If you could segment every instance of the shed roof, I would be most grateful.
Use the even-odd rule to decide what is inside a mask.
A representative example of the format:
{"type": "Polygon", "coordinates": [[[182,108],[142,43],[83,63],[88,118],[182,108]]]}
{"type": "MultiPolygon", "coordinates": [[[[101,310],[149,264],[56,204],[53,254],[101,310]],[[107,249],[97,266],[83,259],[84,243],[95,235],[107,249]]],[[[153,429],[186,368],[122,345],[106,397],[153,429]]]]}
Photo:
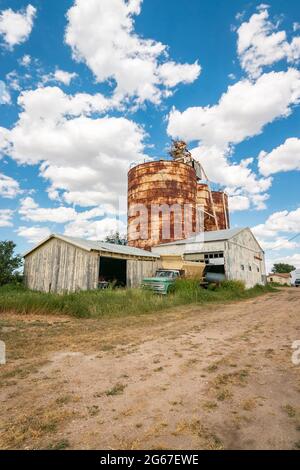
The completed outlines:
{"type": "Polygon", "coordinates": [[[45,243],[51,239],[54,238],[64,241],[80,248],[87,251],[94,251],[103,252],[126,255],[134,256],[138,257],[159,258],[159,255],[155,254],[151,252],[136,248],[124,245],[120,245],[99,241],[95,241],[89,240],[73,237],[57,234],[52,234],[28,251],[23,255],[25,257],[45,243]]]}
{"type": "Polygon", "coordinates": [[[293,276],[289,273],[271,273],[267,276],[270,277],[281,277],[287,279],[291,278],[293,276]]]}
{"type": "Polygon", "coordinates": [[[206,242],[223,241],[229,240],[239,233],[247,229],[243,228],[234,228],[232,229],[222,230],[206,232],[202,232],[197,235],[187,239],[175,241],[174,242],[158,245],[160,246],[164,246],[179,245],[186,244],[199,243],[199,241],[206,243],[206,242]]]}

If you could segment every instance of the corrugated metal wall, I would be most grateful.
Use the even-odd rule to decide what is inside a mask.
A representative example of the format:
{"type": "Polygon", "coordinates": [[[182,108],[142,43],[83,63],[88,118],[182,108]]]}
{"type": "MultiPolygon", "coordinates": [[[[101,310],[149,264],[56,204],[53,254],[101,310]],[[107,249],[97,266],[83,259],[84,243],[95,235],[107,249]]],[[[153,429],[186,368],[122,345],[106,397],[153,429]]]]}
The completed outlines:
{"type": "Polygon", "coordinates": [[[196,205],[197,183],[196,173],[194,168],[184,163],[173,161],[156,161],[138,165],[130,170],[128,176],[128,245],[148,250],[153,246],[185,238],[192,235],[186,232],[186,226],[190,226],[193,233],[196,229],[196,205]],[[143,206],[147,212],[146,228],[145,233],[141,231],[141,235],[136,240],[136,220],[140,218],[140,213],[136,210],[139,205],[143,206]],[[166,204],[169,208],[176,206],[180,213],[179,221],[175,220],[174,212],[163,212],[153,215],[153,207],[157,208],[166,204]],[[163,232],[164,227],[171,230],[166,236],[163,232]],[[186,205],[190,206],[191,212],[189,215],[186,205]],[[184,223],[186,216],[186,225],[184,223]]]}
{"type": "Polygon", "coordinates": [[[228,198],[223,191],[210,191],[208,184],[197,183],[196,169],[192,165],[176,161],[161,160],[149,162],[138,165],[130,170],[128,174],[128,245],[148,250],[157,245],[187,238],[200,231],[211,231],[228,229],[230,225],[229,219],[228,198]],[[161,211],[158,215],[153,213],[153,206],[161,207],[161,211]],[[143,226],[139,223],[142,212],[146,221],[143,226]],[[202,220],[197,220],[197,213],[201,212],[202,220]],[[168,234],[162,232],[165,226],[169,228],[168,234]],[[188,205],[191,209],[191,214],[187,209],[188,205]]]}
{"type": "Polygon", "coordinates": [[[228,279],[233,280],[241,280],[245,282],[247,288],[251,288],[257,284],[265,284],[266,277],[265,264],[265,258],[262,250],[255,239],[250,230],[244,230],[238,234],[226,243],[225,254],[225,268],[228,279]]]}

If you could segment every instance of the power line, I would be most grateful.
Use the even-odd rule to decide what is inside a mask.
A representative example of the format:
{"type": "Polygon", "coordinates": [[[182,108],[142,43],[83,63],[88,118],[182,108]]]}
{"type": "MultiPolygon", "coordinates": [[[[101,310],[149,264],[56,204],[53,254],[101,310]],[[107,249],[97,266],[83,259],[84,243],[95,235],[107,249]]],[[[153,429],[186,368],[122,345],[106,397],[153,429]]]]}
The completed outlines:
{"type": "Polygon", "coordinates": [[[294,236],[288,240],[287,240],[281,244],[276,246],[276,245],[272,248],[268,250],[265,251],[272,251],[281,247],[294,240],[298,237],[300,236],[300,232],[294,236]]]}

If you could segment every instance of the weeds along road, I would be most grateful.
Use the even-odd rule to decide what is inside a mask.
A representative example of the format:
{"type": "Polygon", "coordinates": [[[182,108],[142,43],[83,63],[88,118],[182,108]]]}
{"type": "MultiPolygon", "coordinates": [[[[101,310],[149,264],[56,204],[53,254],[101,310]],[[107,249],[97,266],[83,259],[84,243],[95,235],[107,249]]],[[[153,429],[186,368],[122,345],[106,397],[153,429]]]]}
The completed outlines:
{"type": "Polygon", "coordinates": [[[7,364],[0,367],[0,448],[151,449],[300,449],[300,366],[292,363],[292,343],[300,338],[300,289],[284,289],[251,300],[222,305],[192,306],[144,316],[97,320],[79,320],[56,316],[26,316],[2,314],[0,318],[0,339],[5,340],[7,351],[7,364]]]}

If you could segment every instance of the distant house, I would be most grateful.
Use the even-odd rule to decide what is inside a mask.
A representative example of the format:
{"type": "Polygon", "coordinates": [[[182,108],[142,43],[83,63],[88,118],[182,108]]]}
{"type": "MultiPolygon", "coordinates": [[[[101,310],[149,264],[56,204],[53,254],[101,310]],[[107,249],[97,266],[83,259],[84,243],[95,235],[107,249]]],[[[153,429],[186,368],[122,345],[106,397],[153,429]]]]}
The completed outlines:
{"type": "Polygon", "coordinates": [[[148,277],[154,274],[158,265],[160,257],[156,254],[141,249],[98,241],[93,241],[56,234],[52,234],[30,250],[24,254],[25,261],[24,266],[24,277],[26,286],[33,290],[48,292],[74,292],[80,290],[98,289],[99,281],[114,281],[122,286],[137,287],[141,284],[143,277],[148,277]]]}
{"type": "Polygon", "coordinates": [[[274,283],[284,285],[291,285],[292,281],[292,277],[290,273],[272,273],[268,275],[268,282],[270,283],[274,283]]]}

